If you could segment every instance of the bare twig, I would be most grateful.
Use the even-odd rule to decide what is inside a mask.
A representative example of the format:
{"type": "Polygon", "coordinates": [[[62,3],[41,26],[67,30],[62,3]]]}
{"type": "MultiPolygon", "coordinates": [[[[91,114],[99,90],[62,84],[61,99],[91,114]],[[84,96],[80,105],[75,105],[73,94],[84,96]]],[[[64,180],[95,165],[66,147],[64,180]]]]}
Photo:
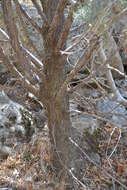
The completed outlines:
{"type": "Polygon", "coordinates": [[[57,48],[55,49],[63,49],[63,45],[64,46],[67,39],[68,34],[73,21],[73,14],[76,8],[78,3],[75,3],[70,9],[69,14],[68,12],[68,16],[63,26],[63,27],[59,40],[57,44],[57,48]]]}
{"type": "MultiPolygon", "coordinates": [[[[40,76],[40,71],[37,65],[41,65],[42,67],[42,63],[26,49],[23,47],[19,39],[18,32],[14,15],[12,8],[11,1],[7,2],[3,1],[2,3],[4,15],[4,19],[7,26],[7,28],[9,36],[10,43],[12,47],[15,52],[15,56],[19,63],[17,66],[18,66],[18,68],[24,77],[26,77],[29,81],[33,83],[33,73],[34,74],[37,76],[44,78],[43,75],[44,77],[43,72],[40,76]],[[32,63],[30,59],[28,59],[28,56],[32,59],[32,61],[32,63]],[[26,54],[28,55],[27,57],[26,54]],[[32,64],[35,63],[37,64],[32,64]]],[[[38,78],[34,83],[35,82],[37,83],[38,78]]]]}
{"type": "Polygon", "coordinates": [[[37,89],[33,86],[32,86],[28,80],[24,78],[24,77],[16,68],[10,60],[9,62],[9,60],[5,54],[2,48],[1,47],[0,45],[0,59],[2,60],[3,64],[6,64],[4,65],[8,67],[6,68],[8,68],[10,72],[14,73],[15,76],[19,78],[22,82],[22,85],[28,89],[28,91],[35,95],[37,98],[38,94],[38,89],[37,89]]]}
{"type": "Polygon", "coordinates": [[[45,11],[47,8],[47,1],[45,0],[40,0],[42,6],[45,11]]]}
{"type": "Polygon", "coordinates": [[[81,69],[87,62],[88,64],[88,62],[90,58],[93,53],[93,52],[96,48],[98,44],[98,37],[94,38],[89,44],[89,45],[85,51],[81,56],[76,65],[68,75],[60,89],[57,95],[57,98],[59,99],[58,97],[61,97],[64,93],[68,85],[68,84],[81,69]]]}
{"type": "Polygon", "coordinates": [[[110,137],[109,139],[107,148],[106,152],[106,156],[107,160],[110,160],[111,157],[116,150],[120,141],[121,137],[121,130],[119,127],[119,134],[117,142],[113,150],[109,156],[107,154],[109,145],[110,145],[111,140],[112,136],[115,131],[116,127],[112,130],[112,134],[111,132],[110,137]]]}
{"type": "Polygon", "coordinates": [[[9,40],[9,36],[8,35],[4,30],[0,28],[0,31],[7,40],[9,40]]]}
{"type": "Polygon", "coordinates": [[[100,44],[100,48],[98,52],[100,58],[103,64],[106,63],[107,63],[105,66],[105,73],[110,86],[112,90],[118,101],[125,105],[127,105],[127,100],[123,98],[115,84],[115,82],[112,75],[111,70],[109,68],[109,64],[107,62],[107,58],[105,54],[104,50],[102,46],[102,41],[100,44]]]}
{"type": "Polygon", "coordinates": [[[110,70],[113,70],[120,74],[122,76],[126,78],[127,78],[127,75],[124,73],[113,67],[109,65],[106,67],[110,70]]]}
{"type": "Polygon", "coordinates": [[[83,190],[87,190],[87,189],[86,185],[81,182],[74,174],[70,168],[69,172],[75,181],[79,184],[85,189],[83,190]]]}
{"type": "Polygon", "coordinates": [[[88,156],[88,154],[83,151],[85,150],[81,150],[83,149],[70,137],[69,139],[71,143],[79,149],[84,155],[87,159],[87,160],[93,164],[101,170],[104,172],[102,173],[105,173],[108,177],[112,179],[122,187],[125,189],[127,189],[127,186],[126,186],[120,182],[120,181],[115,178],[110,174],[103,168],[99,165],[92,159],[88,156]]]}
{"type": "Polygon", "coordinates": [[[26,37],[29,43],[29,45],[33,50],[34,51],[36,52],[39,57],[41,57],[40,53],[37,49],[30,37],[29,33],[26,28],[24,20],[22,15],[21,12],[20,6],[17,0],[14,0],[15,6],[16,6],[16,10],[21,22],[21,25],[24,31],[26,37]]]}
{"type": "Polygon", "coordinates": [[[17,2],[19,5],[21,11],[23,15],[30,23],[38,32],[40,35],[42,32],[42,31],[38,24],[35,22],[34,21],[26,12],[22,7],[18,1],[17,2]]]}

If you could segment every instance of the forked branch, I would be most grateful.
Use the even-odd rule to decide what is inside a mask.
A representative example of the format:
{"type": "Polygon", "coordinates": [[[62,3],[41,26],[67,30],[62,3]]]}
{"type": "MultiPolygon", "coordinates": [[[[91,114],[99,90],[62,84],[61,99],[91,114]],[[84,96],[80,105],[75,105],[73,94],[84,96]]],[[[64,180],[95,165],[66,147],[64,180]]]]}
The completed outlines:
{"type": "Polygon", "coordinates": [[[38,13],[41,17],[44,23],[48,26],[49,26],[48,20],[45,14],[41,9],[41,8],[37,2],[37,0],[31,0],[34,5],[36,8],[38,12],[38,13]]]}
{"type": "Polygon", "coordinates": [[[24,77],[26,77],[31,83],[33,80],[33,74],[37,75],[35,76],[43,77],[43,75],[40,75],[40,71],[36,64],[40,65],[41,65],[37,58],[34,56],[28,51],[24,48],[23,47],[21,43],[19,38],[18,31],[16,24],[15,18],[13,13],[11,1],[3,1],[2,4],[4,15],[5,24],[6,24],[8,32],[11,45],[15,53],[15,57],[17,61],[18,59],[19,65],[18,63],[18,68],[24,77]],[[32,59],[28,59],[28,54],[29,56],[32,59]],[[37,63],[35,64],[32,63],[37,63]],[[7,16],[6,14],[7,12],[7,16]],[[26,55],[27,53],[27,57],[26,55]]]}
{"type": "Polygon", "coordinates": [[[65,7],[68,1],[69,0],[59,0],[59,1],[55,14],[51,24],[48,32],[47,39],[54,39],[55,38],[58,31],[59,25],[63,16],[65,7]]]}
{"type": "Polygon", "coordinates": [[[63,26],[63,28],[59,39],[57,44],[57,48],[55,49],[61,50],[59,49],[63,49],[64,44],[65,45],[69,31],[71,27],[73,20],[73,14],[76,8],[78,3],[76,3],[72,5],[68,14],[68,16],[63,26]]]}
{"type": "Polygon", "coordinates": [[[97,48],[99,39],[98,37],[94,37],[90,42],[88,46],[83,53],[79,59],[77,63],[74,68],[68,75],[60,89],[57,95],[57,97],[59,100],[61,96],[63,96],[66,90],[69,83],[77,74],[82,68],[85,64],[86,65],[91,57],[91,56],[96,48],[97,48]]]}

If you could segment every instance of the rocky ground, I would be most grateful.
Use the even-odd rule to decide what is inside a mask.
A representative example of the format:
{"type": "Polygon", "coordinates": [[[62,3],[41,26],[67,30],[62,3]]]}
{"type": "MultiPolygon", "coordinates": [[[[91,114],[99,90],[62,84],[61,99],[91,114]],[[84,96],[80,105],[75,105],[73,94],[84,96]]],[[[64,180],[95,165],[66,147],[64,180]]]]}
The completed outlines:
{"type": "MultiPolygon", "coordinates": [[[[82,190],[82,183],[85,184],[83,188],[85,190],[122,190],[127,189],[127,119],[127,107],[124,106],[118,103],[114,98],[106,83],[104,83],[104,88],[99,89],[95,82],[92,82],[81,87],[81,88],[70,94],[70,112],[73,125],[80,140],[76,145],[81,153],[81,167],[82,179],[79,179],[82,190]]],[[[0,190],[22,190],[29,189],[38,190],[48,188],[51,181],[52,175],[48,170],[50,163],[49,149],[50,149],[48,134],[47,121],[43,107],[35,98],[30,96],[16,79],[0,64],[0,83],[1,87],[0,96],[0,190]]],[[[116,83],[122,94],[127,99],[127,79],[123,79],[116,81],[116,83]]],[[[38,49],[42,49],[42,44],[37,35],[36,32],[29,28],[33,41],[38,45],[38,49]]],[[[29,10],[24,4],[25,9],[32,15],[35,17],[36,13],[35,9],[29,6],[29,10]]],[[[76,85],[77,80],[84,78],[84,73],[80,73],[72,83],[76,85]]],[[[39,17],[35,18],[40,22],[39,17]]],[[[71,57],[73,61],[76,57],[71,57]]]]}
{"type": "MultiPolygon", "coordinates": [[[[79,180],[86,185],[87,189],[106,189],[106,190],[115,188],[118,189],[126,189],[126,185],[127,173],[126,169],[127,165],[127,154],[126,149],[127,145],[126,141],[127,137],[127,108],[116,102],[111,93],[104,97],[97,88],[89,87],[90,88],[84,86],[79,90],[71,95],[70,103],[71,107],[70,109],[73,126],[75,128],[80,139],[79,149],[81,153],[81,161],[82,163],[81,170],[83,178],[79,180]]],[[[5,190],[2,187],[10,188],[25,189],[31,186],[35,189],[42,189],[50,183],[51,173],[45,173],[44,164],[47,168],[50,164],[50,161],[47,144],[49,143],[48,135],[47,120],[42,106],[34,98],[30,97],[26,94],[21,92],[21,88],[23,92],[25,91],[19,84],[0,92],[0,158],[1,162],[0,169],[0,180],[1,190],[5,190]],[[15,90],[18,94],[18,89],[20,89],[20,97],[17,100],[15,90]],[[23,104],[21,101],[23,98],[23,104]]],[[[118,85],[123,84],[121,90],[126,88],[127,82],[126,80],[122,81],[117,81],[118,85]]]]}

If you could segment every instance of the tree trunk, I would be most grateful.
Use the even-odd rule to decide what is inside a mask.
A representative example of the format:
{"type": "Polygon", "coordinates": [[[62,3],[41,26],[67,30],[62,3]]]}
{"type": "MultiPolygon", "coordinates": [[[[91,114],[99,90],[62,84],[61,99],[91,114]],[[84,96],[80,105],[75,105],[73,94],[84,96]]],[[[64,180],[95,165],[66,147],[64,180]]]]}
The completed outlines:
{"type": "MultiPolygon", "coordinates": [[[[60,184],[64,182],[66,184],[64,189],[72,189],[72,178],[70,178],[69,173],[69,169],[74,168],[75,168],[74,164],[75,154],[76,153],[75,149],[69,140],[70,135],[71,137],[72,128],[72,124],[70,119],[69,102],[69,98],[67,92],[65,92],[63,96],[58,98],[57,94],[64,81],[66,77],[65,70],[66,57],[65,56],[60,54],[60,52],[55,52],[55,48],[59,38],[60,34],[64,21],[64,14],[59,24],[59,27],[55,35],[55,38],[53,37],[50,39],[47,38],[47,34],[45,32],[44,43],[45,58],[44,63],[44,73],[46,77],[46,80],[44,84],[42,84],[42,88],[40,92],[40,97],[42,97],[42,101],[46,109],[48,118],[49,137],[50,137],[52,156],[52,163],[54,172],[56,176],[55,180],[57,179],[58,183],[60,184]]],[[[50,24],[55,13],[56,8],[59,1],[57,0],[49,0],[48,5],[44,11],[47,16],[47,17],[50,24]]],[[[60,189],[61,185],[57,188],[60,189]]]]}
{"type": "MultiPolygon", "coordinates": [[[[68,174],[67,170],[71,169],[74,166],[72,161],[74,160],[74,155],[75,153],[74,148],[69,140],[69,138],[71,135],[72,126],[70,118],[69,109],[69,98],[67,94],[67,92],[65,92],[64,96],[63,96],[58,99],[57,97],[57,93],[59,90],[63,82],[65,73],[64,70],[64,64],[62,63],[62,59],[64,63],[64,61],[63,57],[61,55],[57,56],[56,55],[52,55],[46,60],[45,58],[44,71],[46,76],[46,80],[45,84],[42,84],[42,88],[40,94],[40,100],[43,96],[42,100],[47,112],[48,119],[49,135],[51,144],[52,156],[52,163],[54,172],[58,181],[61,182],[65,181],[66,184],[68,179],[68,174]]],[[[49,48],[46,54],[47,56],[49,53],[49,48]]]]}

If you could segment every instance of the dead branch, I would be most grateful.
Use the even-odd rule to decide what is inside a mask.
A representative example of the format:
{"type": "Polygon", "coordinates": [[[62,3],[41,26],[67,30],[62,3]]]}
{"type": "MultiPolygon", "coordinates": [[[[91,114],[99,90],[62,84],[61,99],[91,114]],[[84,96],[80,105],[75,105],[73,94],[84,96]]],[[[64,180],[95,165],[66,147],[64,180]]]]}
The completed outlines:
{"type": "Polygon", "coordinates": [[[92,39],[88,46],[82,54],[77,63],[70,73],[68,75],[60,89],[57,95],[58,100],[64,93],[69,83],[76,75],[81,69],[85,64],[87,64],[91,56],[96,48],[97,48],[98,44],[98,37],[96,37],[92,39]]]}
{"type": "Polygon", "coordinates": [[[107,147],[106,152],[106,159],[109,161],[113,154],[116,150],[120,141],[121,137],[121,132],[122,134],[120,127],[119,130],[119,134],[116,145],[115,146],[113,149],[113,150],[109,156],[108,155],[108,149],[111,142],[111,137],[112,139],[113,133],[116,131],[114,130],[118,128],[116,127],[114,127],[110,135],[110,136],[107,147]]]}
{"type": "MultiPolygon", "coordinates": [[[[105,73],[110,86],[115,96],[119,102],[125,105],[127,105],[127,100],[124,98],[123,97],[120,93],[118,89],[115,84],[115,82],[112,75],[111,70],[108,68],[110,68],[108,63],[106,64],[105,65],[105,73]]],[[[101,41],[100,46],[100,47],[98,51],[99,56],[103,64],[107,61],[107,58],[104,51],[103,46],[101,41]]]]}
{"type": "MultiPolygon", "coordinates": [[[[35,22],[34,21],[28,14],[27,12],[26,14],[26,12],[22,7],[18,1],[17,2],[19,5],[21,11],[23,15],[29,22],[34,28],[34,30],[35,28],[40,35],[42,32],[42,30],[40,26],[35,22]]],[[[3,0],[3,1],[4,1],[5,0],[3,0]]]]}
{"type": "Polygon", "coordinates": [[[126,78],[127,78],[127,75],[125,73],[121,72],[117,69],[109,65],[108,68],[111,70],[113,70],[120,74],[122,76],[126,78]]]}
{"type": "Polygon", "coordinates": [[[4,30],[0,28],[0,31],[6,39],[7,40],[9,40],[9,36],[8,35],[4,30]]]}
{"type": "Polygon", "coordinates": [[[63,26],[63,27],[59,40],[57,44],[57,48],[55,48],[59,50],[64,48],[62,47],[64,46],[67,39],[68,34],[73,21],[73,14],[77,6],[77,3],[73,4],[75,5],[72,5],[68,14],[68,16],[63,26]]]}
{"type": "Polygon", "coordinates": [[[35,75],[40,75],[39,69],[36,67],[35,66],[25,55],[26,52],[27,52],[32,59],[34,58],[34,62],[38,63],[37,59],[28,52],[30,51],[26,51],[27,50],[24,48],[23,48],[19,40],[18,35],[18,30],[17,28],[15,19],[12,8],[11,1],[7,2],[4,1],[2,4],[3,8],[4,15],[4,19],[6,24],[9,36],[11,45],[16,54],[15,55],[17,60],[19,61],[18,68],[25,78],[26,76],[28,80],[32,82],[33,80],[33,73],[37,74],[35,75]],[[7,13],[8,15],[5,14],[7,13]],[[25,52],[24,54],[24,50],[25,52]]]}
{"type": "Polygon", "coordinates": [[[113,23],[118,20],[127,15],[127,8],[126,8],[124,9],[120,12],[120,13],[116,15],[116,13],[112,18],[111,23],[113,23]]]}
{"type": "Polygon", "coordinates": [[[126,186],[120,182],[120,181],[115,178],[110,174],[103,168],[99,165],[92,159],[89,157],[87,153],[83,150],[82,149],[71,137],[69,139],[71,143],[75,146],[82,152],[89,162],[93,164],[101,170],[104,171],[102,172],[106,174],[105,175],[112,179],[120,185],[122,186],[120,187],[124,187],[122,188],[127,189],[127,186],[126,186]]]}
{"type": "Polygon", "coordinates": [[[31,85],[29,81],[26,79],[24,77],[16,68],[13,64],[7,57],[7,56],[4,52],[4,51],[0,45],[0,58],[2,61],[4,65],[5,63],[5,65],[9,70],[11,73],[12,73],[22,81],[22,85],[26,88],[28,89],[28,91],[35,95],[37,98],[38,96],[38,89],[31,85]]]}
{"type": "Polygon", "coordinates": [[[34,55],[27,49],[21,45],[23,50],[24,50],[25,53],[36,66],[40,69],[42,69],[43,65],[43,63],[34,55]]]}
{"type": "MultiPolygon", "coordinates": [[[[27,57],[29,57],[29,58],[35,65],[39,70],[37,70],[37,73],[40,74],[42,80],[45,80],[45,77],[43,71],[42,73],[43,66],[42,62],[34,55],[27,49],[25,47],[24,48],[22,44],[20,44],[22,49],[27,57]],[[40,72],[41,70],[41,74],[40,72]]],[[[9,36],[8,35],[4,30],[0,28],[0,31],[6,39],[4,40],[7,42],[11,41],[10,40],[9,36]]]]}
{"type": "Polygon", "coordinates": [[[64,9],[68,1],[69,0],[59,0],[58,6],[57,7],[56,12],[53,19],[48,32],[47,39],[50,39],[48,40],[52,39],[52,42],[54,38],[55,39],[57,31],[58,31],[59,25],[62,17],[64,13],[64,9]]]}
{"type": "Polygon", "coordinates": [[[26,67],[25,63],[27,63],[27,61],[23,54],[21,49],[20,44],[18,37],[18,32],[14,16],[12,8],[11,1],[2,1],[2,4],[4,16],[4,20],[6,25],[10,40],[11,45],[14,50],[16,54],[16,59],[19,60],[20,65],[19,66],[20,70],[22,71],[23,75],[27,75],[28,78],[28,73],[24,72],[26,71],[26,67]]]}
{"type": "Polygon", "coordinates": [[[41,4],[43,8],[43,10],[46,10],[47,9],[47,5],[48,3],[44,0],[40,0],[41,4]]]}
{"type": "Polygon", "coordinates": [[[21,25],[23,29],[25,35],[30,47],[32,48],[34,52],[36,52],[39,57],[41,57],[41,55],[39,51],[37,49],[30,37],[29,33],[26,28],[24,20],[22,16],[20,6],[17,0],[14,0],[15,5],[17,13],[21,22],[21,25]]]}

